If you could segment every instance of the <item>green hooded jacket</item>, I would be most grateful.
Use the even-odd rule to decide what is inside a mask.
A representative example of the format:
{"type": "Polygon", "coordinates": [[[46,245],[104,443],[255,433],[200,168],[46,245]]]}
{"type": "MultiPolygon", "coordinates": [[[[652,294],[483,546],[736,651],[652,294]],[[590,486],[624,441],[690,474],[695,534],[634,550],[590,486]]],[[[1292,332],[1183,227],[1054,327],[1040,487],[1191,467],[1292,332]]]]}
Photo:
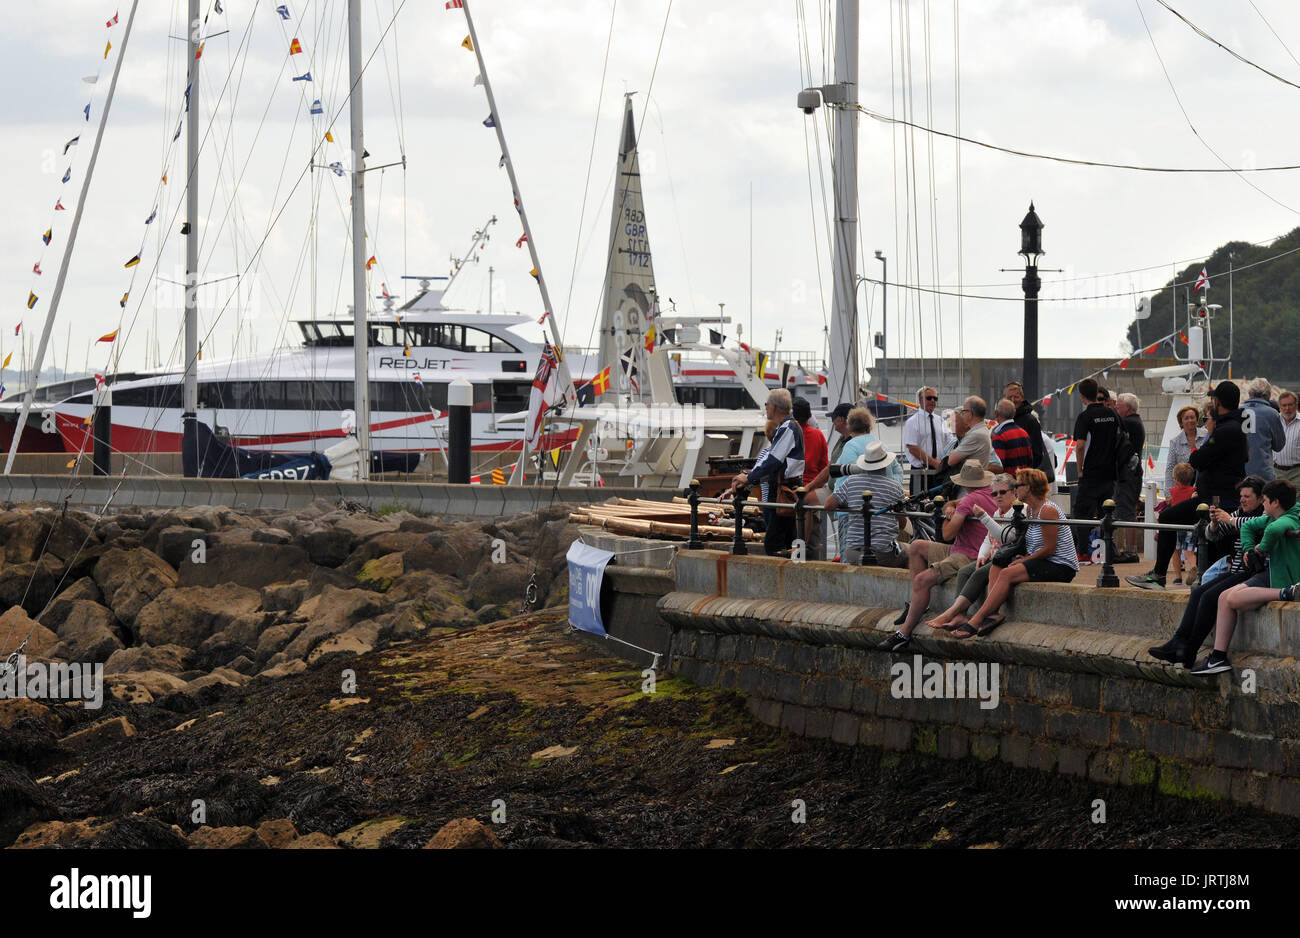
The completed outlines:
{"type": "Polygon", "coordinates": [[[1270,584],[1273,588],[1281,589],[1300,581],[1300,537],[1290,536],[1291,532],[1300,530],[1300,504],[1296,504],[1275,520],[1262,516],[1246,520],[1241,526],[1241,541],[1243,553],[1256,548],[1269,559],[1270,571],[1270,584]]]}

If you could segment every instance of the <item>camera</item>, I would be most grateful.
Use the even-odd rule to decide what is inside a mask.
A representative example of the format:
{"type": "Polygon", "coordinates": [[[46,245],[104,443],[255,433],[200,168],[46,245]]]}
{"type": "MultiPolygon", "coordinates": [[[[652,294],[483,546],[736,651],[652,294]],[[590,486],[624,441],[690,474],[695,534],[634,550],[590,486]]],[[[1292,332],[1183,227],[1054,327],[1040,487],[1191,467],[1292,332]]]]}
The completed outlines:
{"type": "Polygon", "coordinates": [[[833,464],[828,467],[829,476],[832,478],[840,478],[849,475],[864,474],[869,471],[859,466],[856,461],[843,464],[833,464]]]}
{"type": "Polygon", "coordinates": [[[818,90],[812,89],[807,89],[798,93],[797,100],[797,105],[806,114],[811,115],[821,104],[821,94],[818,90]]]}

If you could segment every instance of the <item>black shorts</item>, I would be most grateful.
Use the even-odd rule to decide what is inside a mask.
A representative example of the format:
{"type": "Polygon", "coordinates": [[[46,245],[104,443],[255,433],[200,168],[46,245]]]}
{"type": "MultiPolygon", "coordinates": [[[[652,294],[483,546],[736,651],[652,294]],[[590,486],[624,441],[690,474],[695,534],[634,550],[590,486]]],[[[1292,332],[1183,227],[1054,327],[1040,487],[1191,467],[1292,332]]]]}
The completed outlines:
{"type": "Polygon", "coordinates": [[[1044,557],[1026,560],[1024,565],[1029,575],[1029,582],[1056,582],[1063,583],[1072,581],[1077,572],[1074,568],[1062,563],[1055,562],[1049,558],[1044,557]]]}
{"type": "Polygon", "coordinates": [[[1135,511],[1142,484],[1142,479],[1123,476],[1116,483],[1113,497],[1116,504],[1116,509],[1114,517],[1116,521],[1133,521],[1135,517],[1135,511]]]}

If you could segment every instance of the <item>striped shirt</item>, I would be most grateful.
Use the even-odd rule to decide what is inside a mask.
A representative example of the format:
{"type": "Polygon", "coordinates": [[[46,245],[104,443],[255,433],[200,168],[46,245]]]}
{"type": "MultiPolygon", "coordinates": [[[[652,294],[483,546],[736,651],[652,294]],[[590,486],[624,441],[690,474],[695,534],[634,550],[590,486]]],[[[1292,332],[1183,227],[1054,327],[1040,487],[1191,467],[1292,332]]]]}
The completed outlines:
{"type": "Polygon", "coordinates": [[[1263,514],[1262,506],[1245,515],[1240,509],[1232,513],[1231,520],[1227,522],[1212,522],[1207,528],[1206,534],[1208,539],[1216,541],[1231,537],[1233,542],[1231,550],[1228,556],[1228,568],[1231,573],[1240,573],[1244,568],[1240,537],[1240,530],[1243,522],[1252,517],[1257,517],[1263,514]]]}
{"type": "MultiPolygon", "coordinates": [[[[1047,559],[1052,562],[1065,565],[1077,571],[1079,566],[1074,541],[1069,535],[1069,527],[1057,526],[1056,551],[1047,559]]],[[[1035,553],[1043,547],[1042,524],[1030,524],[1026,530],[1024,543],[1027,553],[1035,553]]],[[[1059,517],[1066,517],[1052,501],[1046,500],[1037,514],[1030,514],[1029,517],[1034,518],[1041,516],[1043,508],[1050,506],[1056,509],[1059,517]]]]}
{"type": "MultiPolygon", "coordinates": [[[[903,499],[904,492],[901,484],[882,470],[844,476],[834,495],[837,504],[846,510],[847,515],[842,515],[840,525],[843,532],[845,548],[862,548],[864,540],[864,531],[861,511],[864,491],[872,491],[872,507],[876,510],[889,506],[903,499]]],[[[898,518],[887,514],[872,516],[872,549],[878,553],[895,553],[894,543],[898,532],[898,518]]]]}
{"type": "Polygon", "coordinates": [[[994,428],[991,439],[996,456],[1004,472],[1012,474],[1019,468],[1036,468],[1029,434],[1012,419],[1008,419],[994,428]]]}
{"type": "Polygon", "coordinates": [[[1293,467],[1300,464],[1300,415],[1288,422],[1285,417],[1281,418],[1286,441],[1282,449],[1274,453],[1274,465],[1293,467]]]}
{"type": "Polygon", "coordinates": [[[754,467],[748,474],[750,484],[760,481],[764,483],[764,501],[774,502],[776,493],[771,482],[781,483],[788,479],[792,485],[801,485],[804,468],[804,439],[802,429],[794,419],[788,417],[776,428],[771,444],[760,455],[754,467]]]}

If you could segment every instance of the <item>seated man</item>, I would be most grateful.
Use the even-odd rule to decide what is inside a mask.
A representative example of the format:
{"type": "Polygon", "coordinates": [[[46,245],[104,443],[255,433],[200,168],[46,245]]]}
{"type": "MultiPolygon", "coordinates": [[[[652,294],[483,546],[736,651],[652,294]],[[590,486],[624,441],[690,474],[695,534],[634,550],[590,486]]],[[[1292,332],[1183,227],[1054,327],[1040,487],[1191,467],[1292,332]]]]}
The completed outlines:
{"type": "Polygon", "coordinates": [[[1148,653],[1157,659],[1191,668],[1195,662],[1197,652],[1215,624],[1219,597],[1224,591],[1249,580],[1252,574],[1245,569],[1240,542],[1240,528],[1245,521],[1263,514],[1262,497],[1265,481],[1257,476],[1249,476],[1238,484],[1240,503],[1238,510],[1230,514],[1219,508],[1211,508],[1211,521],[1206,537],[1219,542],[1229,541],[1232,545],[1231,552],[1222,562],[1226,564],[1226,573],[1212,578],[1209,570],[1191,592],[1179,626],[1173,637],[1164,644],[1150,648],[1148,653]]]}
{"type": "Polygon", "coordinates": [[[951,479],[954,484],[964,490],[965,494],[959,501],[946,503],[944,509],[948,519],[943,524],[942,537],[952,540],[951,544],[915,539],[909,545],[909,568],[912,573],[911,598],[896,621],[901,628],[888,639],[884,647],[891,652],[909,645],[911,634],[926,612],[933,587],[955,576],[963,567],[974,562],[986,533],[985,525],[973,515],[976,506],[986,513],[996,513],[998,507],[988,491],[995,474],[983,469],[981,463],[970,458],[962,466],[960,473],[951,479]]]}
{"type": "MultiPolygon", "coordinates": [[[[864,492],[871,491],[873,508],[881,509],[900,501],[904,496],[901,484],[889,475],[889,469],[897,458],[877,440],[869,444],[863,454],[856,461],[856,466],[865,471],[843,477],[832,496],[824,503],[827,509],[849,512],[841,524],[845,547],[842,557],[843,563],[860,564],[864,546],[864,525],[861,512],[864,492]]],[[[900,520],[893,514],[872,515],[871,545],[880,566],[903,567],[908,566],[908,557],[899,547],[896,540],[900,520]]]]}
{"type": "Polygon", "coordinates": [[[1219,595],[1214,649],[1204,662],[1191,669],[1190,674],[1211,675],[1232,669],[1226,654],[1240,612],[1257,609],[1270,602],[1285,599],[1292,584],[1300,580],[1300,541],[1292,535],[1300,529],[1300,506],[1296,506],[1296,488],[1289,480],[1274,479],[1263,486],[1263,504],[1265,516],[1246,520],[1241,527],[1241,546],[1247,569],[1254,571],[1249,579],[1225,590],[1219,595]]]}

